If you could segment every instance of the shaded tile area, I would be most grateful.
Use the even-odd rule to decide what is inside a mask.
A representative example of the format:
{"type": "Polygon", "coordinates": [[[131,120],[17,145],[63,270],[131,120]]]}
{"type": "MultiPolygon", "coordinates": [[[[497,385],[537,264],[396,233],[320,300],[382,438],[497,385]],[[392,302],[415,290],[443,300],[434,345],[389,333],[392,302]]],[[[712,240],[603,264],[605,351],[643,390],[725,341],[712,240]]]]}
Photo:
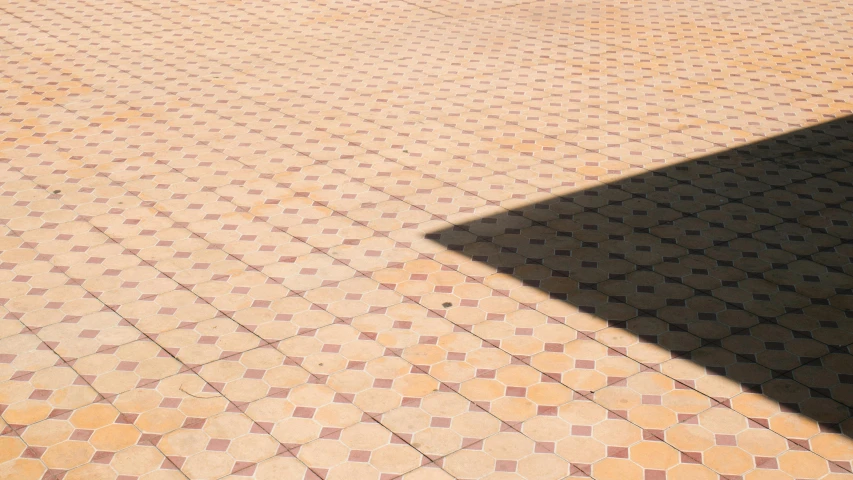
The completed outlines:
{"type": "Polygon", "coordinates": [[[504,479],[703,479],[850,478],[853,470],[851,366],[851,199],[851,11],[838,3],[469,1],[219,2],[98,0],[87,2],[5,2],[0,17],[0,106],[0,478],[504,479]]]}
{"type": "MultiPolygon", "coordinates": [[[[843,373],[853,366],[846,332],[851,316],[845,304],[851,279],[842,268],[816,258],[818,252],[835,252],[835,246],[850,242],[844,219],[812,226],[812,219],[826,217],[846,202],[849,181],[811,189],[832,174],[847,175],[853,152],[846,143],[853,133],[853,121],[848,117],[799,131],[531,205],[428,234],[431,238],[495,270],[480,281],[507,284],[502,294],[532,308],[557,299],[568,302],[576,312],[595,315],[599,321],[579,328],[577,340],[550,348],[529,360],[530,368],[555,379],[611,415],[636,425],[643,435],[663,441],[680,452],[681,460],[704,465],[720,475],[742,477],[755,469],[781,470],[792,476],[849,471],[851,409],[843,373]],[[649,220],[650,213],[694,199],[695,195],[674,195],[678,186],[715,193],[714,183],[696,186],[704,179],[749,168],[759,168],[763,175],[782,171],[750,196],[733,195],[703,209],[649,220]],[[577,383],[571,378],[584,368],[604,373],[600,358],[637,363],[619,376],[601,376],[594,382],[577,383]],[[805,243],[804,232],[825,236],[829,243],[794,253],[789,240],[805,243]],[[812,148],[819,143],[842,153],[827,155],[812,148]],[[523,288],[534,287],[548,299],[539,302],[523,288]],[[567,348],[581,344],[587,359],[575,353],[567,357],[567,348]],[[823,167],[816,173],[802,167],[794,158],[823,167]],[[766,150],[773,154],[772,165],[757,155],[766,150]],[[821,327],[819,336],[809,325],[821,327]]],[[[549,320],[571,326],[571,316],[563,314],[549,320]]],[[[760,186],[765,176],[743,176],[760,186]]],[[[576,448],[594,456],[594,444],[576,448]]],[[[548,421],[549,430],[560,430],[548,421]]]]}

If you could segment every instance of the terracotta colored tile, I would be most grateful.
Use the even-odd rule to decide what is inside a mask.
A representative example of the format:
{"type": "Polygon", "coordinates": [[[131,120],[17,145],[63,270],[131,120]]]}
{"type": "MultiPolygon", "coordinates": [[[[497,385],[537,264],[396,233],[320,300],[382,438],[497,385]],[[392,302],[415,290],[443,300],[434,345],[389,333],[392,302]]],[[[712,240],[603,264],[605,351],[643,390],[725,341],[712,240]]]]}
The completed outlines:
{"type": "Polygon", "coordinates": [[[53,417],[98,400],[99,395],[82,377],[69,367],[63,365],[43,369],[36,372],[5,381],[0,386],[1,400],[4,406],[3,419],[11,426],[26,426],[44,419],[53,417]]]}
{"type": "Polygon", "coordinates": [[[379,424],[373,421],[365,421],[318,439],[299,448],[296,456],[312,470],[322,471],[327,478],[353,478],[353,475],[375,478],[391,474],[396,476],[413,470],[428,461],[414,448],[379,424]]]}
{"type": "Polygon", "coordinates": [[[362,2],[356,5],[306,3],[68,2],[33,4],[16,0],[4,4],[3,85],[0,91],[0,462],[2,478],[360,478],[424,480],[455,478],[769,479],[850,477],[851,401],[849,359],[853,337],[853,223],[849,8],[828,1],[787,5],[708,2],[700,4],[479,1],[362,2]]]}
{"type": "Polygon", "coordinates": [[[480,408],[476,404],[453,392],[438,392],[421,399],[413,399],[400,408],[385,413],[377,418],[381,424],[405,440],[428,457],[435,459],[482,441],[483,439],[499,432],[502,427],[501,421],[480,408]]]}
{"type": "Polygon", "coordinates": [[[338,393],[326,386],[314,383],[308,383],[289,388],[285,388],[242,407],[248,416],[286,447],[293,448],[347,427],[361,421],[364,413],[349,401],[346,395],[338,393]]]}

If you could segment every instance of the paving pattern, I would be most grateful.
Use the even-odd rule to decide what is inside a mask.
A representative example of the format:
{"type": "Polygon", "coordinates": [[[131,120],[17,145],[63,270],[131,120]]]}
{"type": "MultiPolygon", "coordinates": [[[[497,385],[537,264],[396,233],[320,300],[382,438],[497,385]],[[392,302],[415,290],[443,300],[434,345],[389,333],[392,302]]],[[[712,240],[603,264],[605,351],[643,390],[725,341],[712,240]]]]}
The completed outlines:
{"type": "Polygon", "coordinates": [[[458,479],[745,480],[853,479],[853,5],[832,0],[749,1],[287,0],[2,0],[0,15],[0,479],[322,479],[431,480],[458,479]]]}

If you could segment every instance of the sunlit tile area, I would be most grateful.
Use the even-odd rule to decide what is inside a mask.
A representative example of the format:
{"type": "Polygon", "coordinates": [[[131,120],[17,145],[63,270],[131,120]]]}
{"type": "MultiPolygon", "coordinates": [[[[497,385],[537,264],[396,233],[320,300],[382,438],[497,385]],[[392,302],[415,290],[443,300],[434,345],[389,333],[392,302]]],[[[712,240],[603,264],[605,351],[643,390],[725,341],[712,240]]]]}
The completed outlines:
{"type": "Polygon", "coordinates": [[[853,480],[853,4],[844,1],[650,0],[3,0],[0,4],[0,480],[262,479],[267,480],[562,480],[853,480]]]}

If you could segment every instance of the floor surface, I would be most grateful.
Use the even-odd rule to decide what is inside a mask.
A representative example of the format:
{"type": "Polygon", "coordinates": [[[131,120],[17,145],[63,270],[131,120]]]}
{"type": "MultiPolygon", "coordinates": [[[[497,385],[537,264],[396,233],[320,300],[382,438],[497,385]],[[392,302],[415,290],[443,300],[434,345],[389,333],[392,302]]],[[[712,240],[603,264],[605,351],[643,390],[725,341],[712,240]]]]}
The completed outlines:
{"type": "Polygon", "coordinates": [[[0,13],[0,479],[320,479],[433,480],[456,479],[744,480],[853,479],[853,4],[835,0],[534,1],[502,0],[1,0],[0,13]]]}

